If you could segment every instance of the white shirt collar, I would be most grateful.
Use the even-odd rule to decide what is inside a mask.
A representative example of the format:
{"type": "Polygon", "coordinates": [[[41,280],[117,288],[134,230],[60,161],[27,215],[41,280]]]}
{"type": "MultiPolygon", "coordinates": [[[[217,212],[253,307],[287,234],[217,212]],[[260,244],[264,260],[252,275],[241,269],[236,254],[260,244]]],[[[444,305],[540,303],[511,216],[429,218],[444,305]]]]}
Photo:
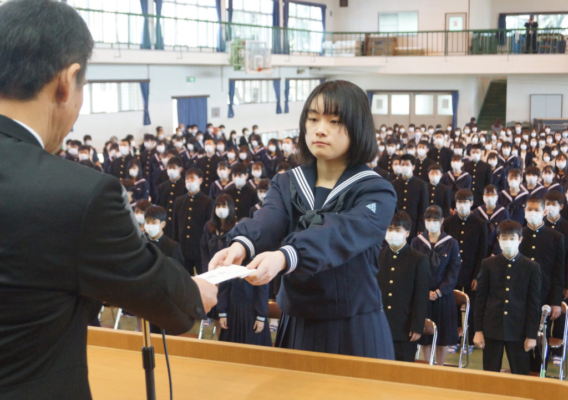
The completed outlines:
{"type": "Polygon", "coordinates": [[[37,133],[37,132],[30,127],[25,124],[24,123],[17,120],[13,119],[13,121],[19,124],[24,128],[27,130],[34,136],[41,146],[41,147],[45,149],[45,147],[42,139],[37,133]]]}

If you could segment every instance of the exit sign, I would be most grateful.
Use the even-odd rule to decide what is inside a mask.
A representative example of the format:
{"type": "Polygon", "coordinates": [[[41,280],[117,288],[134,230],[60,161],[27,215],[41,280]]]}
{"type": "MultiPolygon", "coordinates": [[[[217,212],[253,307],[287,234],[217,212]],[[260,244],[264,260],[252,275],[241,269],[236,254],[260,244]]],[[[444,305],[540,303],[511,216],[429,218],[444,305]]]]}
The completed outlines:
{"type": "Polygon", "coordinates": [[[187,77],[186,80],[188,83],[192,83],[195,82],[196,78],[195,80],[195,77],[187,77]]]}

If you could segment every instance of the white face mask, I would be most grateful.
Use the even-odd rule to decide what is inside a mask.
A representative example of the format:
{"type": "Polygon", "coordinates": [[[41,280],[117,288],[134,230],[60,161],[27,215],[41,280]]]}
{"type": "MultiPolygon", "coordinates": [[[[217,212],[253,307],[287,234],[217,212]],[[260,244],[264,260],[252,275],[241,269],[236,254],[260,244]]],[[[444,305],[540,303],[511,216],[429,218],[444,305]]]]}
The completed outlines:
{"type": "Polygon", "coordinates": [[[217,145],[217,151],[221,153],[223,153],[225,150],[225,146],[224,144],[221,144],[217,145]]]}
{"type": "Polygon", "coordinates": [[[218,207],[219,208],[216,208],[215,213],[219,219],[225,219],[228,217],[229,213],[229,209],[226,207],[218,207]]]}
{"type": "Polygon", "coordinates": [[[491,144],[486,144],[485,147],[486,150],[491,150],[492,148],[491,144]]]}
{"type": "Polygon", "coordinates": [[[209,134],[213,133],[213,128],[208,128],[207,131],[209,134]]]}
{"type": "Polygon", "coordinates": [[[473,127],[472,130],[472,132],[475,132],[473,133],[477,132],[478,127],[477,129],[477,127],[473,127]]]}
{"type": "Polygon", "coordinates": [[[89,160],[89,155],[87,154],[78,154],[78,157],[79,161],[84,161],[89,160]]]}
{"type": "Polygon", "coordinates": [[[158,224],[147,224],[147,222],[144,226],[144,229],[150,238],[154,238],[158,236],[160,233],[160,225],[158,224]]]}
{"type": "Polygon", "coordinates": [[[395,174],[396,175],[400,175],[401,173],[401,166],[399,165],[393,165],[393,171],[395,174]]]}
{"type": "Polygon", "coordinates": [[[136,178],[138,175],[139,170],[137,169],[131,169],[130,168],[129,173],[132,178],[136,178]]]}
{"type": "Polygon", "coordinates": [[[514,142],[517,144],[521,143],[521,138],[516,138],[515,137],[514,142]]]}
{"type": "Polygon", "coordinates": [[[443,138],[441,139],[436,139],[435,142],[438,146],[442,146],[444,144],[444,140],[443,138]]]}
{"type": "Polygon", "coordinates": [[[550,161],[550,156],[543,156],[543,161],[547,163],[550,161]]]}
{"type": "Polygon", "coordinates": [[[138,222],[140,225],[144,225],[145,221],[145,219],[144,214],[135,214],[135,217],[138,222]]]}
{"type": "Polygon", "coordinates": [[[415,132],[415,128],[413,127],[409,127],[409,131],[410,133],[414,133],[415,132]]]}
{"type": "Polygon", "coordinates": [[[543,219],[543,212],[541,211],[526,211],[525,214],[525,218],[527,221],[529,223],[536,226],[540,225],[543,219]]]}
{"type": "Polygon", "coordinates": [[[549,174],[547,173],[542,175],[543,181],[547,183],[551,183],[554,177],[554,175],[553,174],[549,174]]]}
{"type": "Polygon", "coordinates": [[[504,254],[510,257],[514,255],[518,252],[519,242],[520,244],[519,240],[499,240],[499,244],[501,249],[504,254]]]}
{"type": "Polygon", "coordinates": [[[130,150],[128,146],[119,146],[119,150],[122,155],[128,155],[130,152],[130,150]]]}
{"type": "Polygon", "coordinates": [[[385,146],[378,146],[378,148],[380,152],[384,152],[385,148],[385,146]]]}
{"type": "Polygon", "coordinates": [[[464,132],[465,134],[469,134],[470,132],[470,130],[469,129],[465,129],[464,132]]]}
{"type": "Polygon", "coordinates": [[[165,146],[163,145],[158,145],[157,148],[158,153],[160,153],[160,154],[164,152],[165,150],[165,146]]]}
{"type": "Polygon", "coordinates": [[[183,146],[183,142],[175,142],[175,146],[177,149],[181,149],[183,146]]]}
{"type": "Polygon", "coordinates": [[[557,150],[553,150],[552,152],[551,150],[551,154],[554,158],[555,157],[558,155],[558,151],[557,150]]]}
{"type": "Polygon", "coordinates": [[[256,178],[260,178],[262,174],[262,171],[261,170],[257,170],[253,169],[251,172],[252,176],[256,178]]]}
{"type": "Polygon", "coordinates": [[[70,155],[77,156],[78,154],[78,149],[76,148],[70,148],[68,151],[70,155]]]}
{"type": "Polygon", "coordinates": [[[258,145],[258,141],[253,140],[252,142],[251,140],[251,144],[253,147],[257,147],[258,145]]]}
{"type": "Polygon", "coordinates": [[[186,189],[191,193],[195,193],[199,191],[200,189],[200,183],[197,181],[186,181],[186,189]]]}
{"type": "Polygon", "coordinates": [[[268,151],[272,153],[276,151],[276,146],[274,145],[269,145],[268,147],[268,151]]]}
{"type": "Polygon", "coordinates": [[[456,208],[459,214],[464,215],[468,215],[471,208],[471,205],[468,203],[457,203],[456,206],[456,208]]]}
{"type": "Polygon", "coordinates": [[[247,159],[247,153],[239,153],[239,158],[244,161],[245,160],[247,159]]]}
{"type": "Polygon", "coordinates": [[[229,172],[228,170],[224,169],[223,170],[219,170],[217,171],[219,178],[224,180],[228,178],[229,172]]]}
{"type": "Polygon", "coordinates": [[[546,138],[546,143],[551,144],[552,144],[553,140],[552,138],[548,138],[547,140],[546,138]]]}
{"type": "Polygon", "coordinates": [[[163,140],[165,136],[164,134],[160,134],[157,136],[158,140],[163,140]]]}
{"type": "Polygon", "coordinates": [[[193,151],[194,151],[195,147],[194,144],[190,143],[187,146],[188,150],[193,151]]]}
{"type": "Polygon", "coordinates": [[[260,190],[257,194],[260,201],[263,202],[264,202],[265,198],[266,198],[267,192],[260,192],[260,190]]]}
{"type": "Polygon", "coordinates": [[[477,137],[475,137],[471,139],[471,141],[473,144],[477,144],[479,140],[477,137]]]}
{"type": "Polygon", "coordinates": [[[434,132],[434,129],[428,129],[428,133],[431,134],[435,133],[434,132]]]}
{"type": "Polygon", "coordinates": [[[213,145],[206,145],[204,148],[206,152],[206,153],[210,154],[214,152],[215,150],[215,146],[213,145]]]}
{"type": "Polygon", "coordinates": [[[507,148],[502,150],[504,156],[508,157],[511,153],[511,149],[507,148]]]}
{"type": "Polygon", "coordinates": [[[401,166],[400,168],[402,176],[411,176],[412,174],[412,167],[410,166],[401,166]]]}
{"type": "Polygon", "coordinates": [[[481,158],[481,154],[477,153],[472,153],[471,155],[471,159],[475,162],[479,162],[481,158]]]}
{"type": "Polygon", "coordinates": [[[520,134],[522,129],[520,128],[522,127],[516,127],[515,130],[516,133],[519,134],[520,134]]]}
{"type": "Polygon", "coordinates": [[[414,149],[408,149],[407,152],[407,154],[415,156],[416,152],[416,150],[414,149]]]}
{"type": "Polygon", "coordinates": [[[463,149],[459,148],[455,148],[457,149],[454,149],[454,154],[462,156],[463,154],[463,149]]]}
{"type": "Polygon", "coordinates": [[[562,169],[564,169],[566,166],[566,162],[557,162],[557,168],[562,169]]]}
{"type": "Polygon", "coordinates": [[[492,160],[488,160],[487,163],[494,168],[494,166],[495,168],[497,164],[497,160],[495,159],[490,159],[492,160]]]}
{"type": "Polygon", "coordinates": [[[388,155],[393,155],[396,149],[397,148],[393,146],[389,146],[388,145],[387,150],[388,155]]]}
{"type": "Polygon", "coordinates": [[[555,218],[559,215],[560,211],[560,206],[557,206],[549,205],[545,207],[547,215],[551,217],[551,218],[555,218]]]}
{"type": "Polygon", "coordinates": [[[406,233],[404,232],[399,232],[391,230],[389,230],[386,234],[385,239],[390,246],[393,247],[397,248],[403,245],[406,241],[406,233]]]}
{"type": "Polygon", "coordinates": [[[523,145],[520,146],[522,151],[526,151],[527,147],[524,143],[523,145]]]}
{"type": "Polygon", "coordinates": [[[549,134],[551,130],[549,129],[551,128],[546,128],[545,131],[546,134],[549,134]]]}
{"type": "Polygon", "coordinates": [[[441,179],[441,175],[440,174],[437,174],[429,176],[430,183],[434,186],[435,186],[439,183],[441,179]]]}
{"type": "Polygon", "coordinates": [[[508,180],[508,182],[510,187],[515,189],[519,188],[520,182],[521,181],[517,179],[508,180]]]}
{"type": "Polygon", "coordinates": [[[381,129],[381,132],[386,132],[386,127],[381,127],[380,131],[381,129]]]}
{"type": "Polygon", "coordinates": [[[484,196],[483,199],[484,203],[488,206],[490,207],[494,207],[496,204],[498,200],[498,196],[484,196]]]}
{"type": "Polygon", "coordinates": [[[441,224],[441,222],[439,221],[425,221],[425,226],[428,232],[432,233],[436,233],[440,230],[441,224]]]}
{"type": "Polygon", "coordinates": [[[169,177],[169,178],[174,179],[174,180],[179,178],[180,174],[180,171],[177,169],[169,169],[168,168],[167,173],[169,177]]]}
{"type": "Polygon", "coordinates": [[[246,183],[246,177],[242,176],[236,176],[238,177],[234,177],[233,180],[236,186],[239,188],[245,185],[246,183]]]}
{"type": "Polygon", "coordinates": [[[531,186],[536,184],[539,177],[531,175],[530,176],[526,176],[526,178],[527,184],[531,185],[531,186]]]}
{"type": "Polygon", "coordinates": [[[235,158],[236,157],[235,153],[230,152],[232,153],[227,153],[227,157],[229,161],[233,161],[235,158]]]}
{"type": "Polygon", "coordinates": [[[457,161],[452,161],[451,164],[452,169],[457,171],[461,170],[462,164],[461,162],[457,161]]]}
{"type": "Polygon", "coordinates": [[[419,157],[423,157],[425,156],[427,152],[426,149],[422,148],[418,148],[417,151],[417,153],[419,157]]]}
{"type": "Polygon", "coordinates": [[[292,151],[292,144],[290,143],[283,143],[282,148],[284,152],[289,153],[292,151]]]}

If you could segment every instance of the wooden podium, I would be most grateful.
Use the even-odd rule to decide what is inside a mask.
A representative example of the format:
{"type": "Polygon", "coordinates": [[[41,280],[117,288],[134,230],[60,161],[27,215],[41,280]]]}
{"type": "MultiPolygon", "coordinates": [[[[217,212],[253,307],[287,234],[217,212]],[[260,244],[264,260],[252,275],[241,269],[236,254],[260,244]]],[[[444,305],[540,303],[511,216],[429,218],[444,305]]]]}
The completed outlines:
{"type": "MultiPolygon", "coordinates": [[[[252,346],[168,336],[167,341],[172,372],[174,399],[216,397],[233,400],[244,399],[296,400],[301,399],[331,400],[360,399],[436,399],[468,400],[511,399],[555,400],[568,397],[568,384],[556,380],[492,373],[470,370],[377,360],[372,359],[252,346]]],[[[128,331],[117,331],[101,328],[89,328],[88,350],[89,379],[94,400],[139,400],[145,398],[144,373],[141,354],[142,334],[128,331]]],[[[156,351],[156,390],[158,399],[169,399],[168,378],[161,336],[152,334],[152,343],[156,351]]]]}

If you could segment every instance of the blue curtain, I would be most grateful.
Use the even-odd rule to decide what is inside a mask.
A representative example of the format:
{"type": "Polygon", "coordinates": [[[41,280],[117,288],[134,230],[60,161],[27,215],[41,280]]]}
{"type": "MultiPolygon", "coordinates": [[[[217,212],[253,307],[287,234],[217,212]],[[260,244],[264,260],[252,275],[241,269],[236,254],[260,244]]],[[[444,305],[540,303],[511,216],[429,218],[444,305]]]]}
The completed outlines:
{"type": "MultiPolygon", "coordinates": [[[[227,9],[228,15],[227,14],[228,21],[226,21],[230,23],[232,22],[233,12],[233,0],[227,0],[228,2],[228,11],[227,9]]],[[[229,23],[229,25],[226,25],[226,31],[225,35],[226,41],[231,41],[232,39],[232,27],[229,23]]]]}
{"type": "Polygon", "coordinates": [[[140,85],[142,95],[144,104],[144,116],[143,123],[145,126],[151,124],[151,122],[149,114],[149,82],[141,82],[140,85]]]}
{"type": "Polygon", "coordinates": [[[164,48],[164,41],[162,33],[161,24],[161,20],[162,6],[163,0],[154,0],[156,7],[156,13],[157,17],[156,20],[156,25],[155,29],[156,33],[155,44],[155,49],[158,50],[163,50],[164,48]]]}
{"type": "Polygon", "coordinates": [[[369,100],[369,104],[372,108],[372,99],[373,101],[374,92],[370,91],[367,91],[367,95],[369,100]]]}
{"type": "MultiPolygon", "coordinates": [[[[151,43],[149,27],[149,18],[145,15],[144,20],[142,36],[141,49],[151,49],[151,43]]],[[[147,0],[140,0],[141,6],[141,13],[147,15],[148,13],[148,4],[147,0]]]]}
{"type": "Polygon", "coordinates": [[[281,44],[280,23],[280,4],[278,0],[273,0],[273,20],[272,43],[272,54],[282,54],[281,44]]]}
{"type": "Polygon", "coordinates": [[[225,42],[223,36],[223,31],[221,21],[222,12],[221,7],[221,0],[216,0],[216,8],[218,17],[218,21],[220,22],[219,26],[218,35],[218,39],[217,52],[224,52],[225,50],[225,42]]]}
{"type": "Polygon", "coordinates": [[[290,85],[290,81],[291,80],[287,79],[285,81],[285,108],[284,112],[287,113],[289,113],[289,99],[290,85]]]}
{"type": "Polygon", "coordinates": [[[457,129],[457,119],[458,107],[459,97],[459,93],[458,91],[454,91],[453,93],[452,91],[452,101],[453,117],[452,121],[453,129],[457,129]]]}
{"type": "Polygon", "coordinates": [[[229,81],[229,99],[228,114],[228,118],[233,118],[234,116],[234,111],[233,107],[234,103],[235,87],[235,81],[229,81]]]}
{"type": "Polygon", "coordinates": [[[177,99],[178,123],[182,123],[186,126],[195,124],[201,132],[205,132],[207,123],[207,97],[196,97],[194,98],[181,98],[177,99]]]}
{"type": "Polygon", "coordinates": [[[283,25],[284,29],[283,30],[283,54],[290,54],[290,45],[288,29],[289,9],[289,2],[285,0],[284,0],[283,7],[283,25]]]}
{"type": "MultiPolygon", "coordinates": [[[[498,23],[498,29],[501,30],[505,30],[506,28],[506,15],[504,14],[499,14],[498,23]]],[[[503,46],[506,42],[506,33],[504,32],[500,32],[498,33],[499,37],[499,44],[503,46]]]]}
{"type": "Polygon", "coordinates": [[[277,79],[273,81],[273,84],[277,101],[276,102],[276,111],[277,115],[282,113],[281,102],[281,79],[277,79]]]}

